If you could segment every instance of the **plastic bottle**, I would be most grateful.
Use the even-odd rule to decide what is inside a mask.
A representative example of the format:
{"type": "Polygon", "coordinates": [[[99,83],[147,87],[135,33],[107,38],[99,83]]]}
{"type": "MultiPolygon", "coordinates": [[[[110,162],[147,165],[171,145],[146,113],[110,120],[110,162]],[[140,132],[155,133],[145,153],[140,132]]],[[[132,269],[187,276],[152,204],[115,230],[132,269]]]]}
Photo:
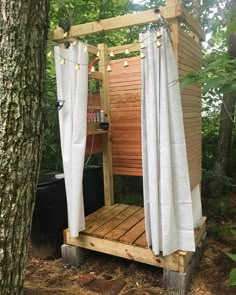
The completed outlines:
{"type": "Polygon", "coordinates": [[[100,112],[100,123],[106,122],[105,121],[105,114],[103,109],[101,109],[100,112]]]}

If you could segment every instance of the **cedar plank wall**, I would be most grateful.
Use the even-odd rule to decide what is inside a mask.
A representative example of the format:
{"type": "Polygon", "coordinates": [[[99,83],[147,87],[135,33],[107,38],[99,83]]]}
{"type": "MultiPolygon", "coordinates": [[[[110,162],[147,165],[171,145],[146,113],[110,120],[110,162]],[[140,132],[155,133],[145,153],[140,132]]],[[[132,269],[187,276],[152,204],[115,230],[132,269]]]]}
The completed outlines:
{"type": "Polygon", "coordinates": [[[115,60],[110,62],[112,70],[109,74],[109,83],[110,103],[111,119],[112,149],[113,174],[128,175],[142,175],[142,164],[141,141],[141,77],[140,58],[138,57],[128,58],[129,67],[124,67],[123,64],[124,60],[115,60]]]}
{"type": "MultiPolygon", "coordinates": [[[[113,169],[113,174],[126,175],[142,175],[141,132],[141,70],[139,57],[128,58],[129,67],[123,67],[123,60],[110,62],[113,71],[109,73],[109,86],[111,109],[112,143],[113,169]]],[[[201,89],[197,86],[188,86],[182,92],[182,102],[188,159],[191,187],[192,189],[201,182],[201,89]]],[[[201,46],[191,37],[179,28],[177,41],[174,45],[178,53],[178,65],[180,75],[184,75],[189,71],[198,70],[201,66],[201,46]]]]}
{"type": "MultiPolygon", "coordinates": [[[[193,189],[195,186],[201,182],[201,158],[202,154],[201,147],[201,101],[201,86],[191,85],[182,90],[182,96],[181,94],[183,111],[185,133],[187,149],[188,162],[190,177],[191,188],[193,189]]],[[[180,76],[184,76],[187,72],[199,70],[201,67],[201,45],[196,41],[188,34],[179,28],[178,33],[177,49],[178,57],[178,64],[179,72],[180,76]]]]}

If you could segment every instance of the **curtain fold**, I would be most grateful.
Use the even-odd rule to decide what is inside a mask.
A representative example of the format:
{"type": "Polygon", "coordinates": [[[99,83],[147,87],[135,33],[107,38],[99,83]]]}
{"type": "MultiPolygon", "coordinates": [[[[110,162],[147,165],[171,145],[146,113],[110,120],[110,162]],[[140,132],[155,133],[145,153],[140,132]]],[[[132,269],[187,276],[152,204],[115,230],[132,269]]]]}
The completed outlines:
{"type": "Polygon", "coordinates": [[[161,42],[162,46],[157,49],[156,42],[156,34],[150,31],[140,34],[140,42],[144,42],[145,46],[144,51],[146,57],[142,61],[142,147],[143,169],[144,204],[146,233],[148,243],[157,256],[162,250],[163,255],[168,255],[178,250],[195,251],[194,231],[192,201],[189,179],[185,138],[181,100],[179,85],[176,81],[179,76],[171,41],[169,39],[167,32],[163,29],[161,42]]]}
{"type": "Polygon", "coordinates": [[[61,145],[66,190],[68,213],[68,220],[70,232],[72,237],[79,237],[79,232],[85,229],[85,222],[82,184],[84,161],[86,140],[87,122],[87,108],[88,86],[88,54],[84,49],[84,45],[80,43],[67,49],[56,46],[54,50],[55,56],[57,87],[57,99],[63,106],[59,111],[59,118],[61,145]],[[80,70],[75,69],[76,63],[80,65],[80,70]],[[63,57],[65,60],[65,64],[60,64],[63,57]]]}

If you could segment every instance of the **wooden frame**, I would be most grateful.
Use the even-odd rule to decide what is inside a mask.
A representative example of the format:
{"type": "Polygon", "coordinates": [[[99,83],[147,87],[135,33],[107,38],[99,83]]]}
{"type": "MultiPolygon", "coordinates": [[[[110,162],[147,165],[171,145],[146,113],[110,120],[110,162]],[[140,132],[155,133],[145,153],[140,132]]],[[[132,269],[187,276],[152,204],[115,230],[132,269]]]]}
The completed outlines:
{"type": "MultiPolygon", "coordinates": [[[[73,38],[86,35],[102,32],[110,31],[137,25],[141,25],[153,22],[157,22],[160,18],[159,10],[162,16],[166,19],[178,18],[185,23],[200,40],[204,40],[205,35],[199,24],[195,20],[191,15],[189,15],[185,8],[178,2],[173,1],[173,5],[171,0],[169,1],[170,5],[159,9],[154,9],[149,10],[137,13],[129,14],[115,17],[108,19],[78,25],[72,26],[69,33],[69,37],[73,37],[73,38]]],[[[55,41],[60,41],[64,39],[64,31],[59,27],[52,32],[51,39],[55,41]]]]}
{"type": "MultiPolygon", "coordinates": [[[[136,25],[141,25],[158,21],[161,15],[167,20],[172,32],[172,37],[176,59],[178,63],[180,76],[184,75],[190,71],[200,69],[200,51],[199,40],[204,40],[204,33],[199,25],[180,3],[178,0],[167,0],[167,6],[159,9],[151,9],[146,11],[114,17],[113,18],[72,26],[69,33],[69,39],[75,40],[76,37],[128,27],[136,25]],[[182,21],[190,30],[190,35],[183,31],[180,26],[182,21]]],[[[199,147],[195,142],[199,142],[200,130],[199,132],[200,121],[199,117],[201,111],[200,100],[200,88],[193,87],[184,89],[182,93],[182,102],[184,113],[183,115],[184,119],[188,158],[190,173],[191,188],[193,189],[200,182],[201,155],[198,151],[199,147]],[[196,127],[193,133],[189,127],[194,125],[196,127]]],[[[117,163],[116,169],[112,169],[111,128],[109,131],[101,134],[103,143],[103,159],[104,173],[105,195],[105,205],[112,205],[114,202],[114,197],[112,177],[112,171],[116,174],[142,175],[142,167],[140,167],[140,162],[134,163],[133,158],[129,165],[133,167],[129,169],[125,169],[117,163]]],[[[99,72],[90,73],[89,78],[100,80],[101,88],[102,106],[109,117],[110,111],[110,99],[108,83],[108,73],[106,72],[107,58],[109,52],[114,51],[118,54],[123,53],[126,48],[131,52],[136,52],[140,50],[140,44],[132,44],[112,47],[108,48],[105,44],[100,44],[97,48],[88,44],[88,52],[96,55],[99,50],[101,55],[99,66],[99,72]]],[[[63,29],[57,28],[52,34],[52,40],[60,42],[63,38],[63,29]]],[[[140,156],[135,149],[136,157],[140,156]]]]}
{"type": "MultiPolygon", "coordinates": [[[[64,231],[64,242],[69,245],[75,246],[108,254],[151,265],[164,268],[182,273],[184,273],[188,267],[193,255],[193,252],[181,251],[177,251],[171,255],[165,256],[160,255],[156,256],[155,255],[150,248],[148,248],[146,243],[136,244],[122,241],[115,239],[111,239],[109,235],[105,236],[101,232],[104,231],[104,222],[107,221],[110,225],[110,230],[114,228],[113,230],[124,227],[121,222],[123,221],[118,216],[107,216],[110,211],[115,211],[119,206],[128,207],[128,205],[117,205],[104,207],[88,216],[87,219],[88,225],[86,230],[80,233],[79,238],[72,238],[68,229],[64,231]],[[102,229],[99,235],[99,225],[102,229]],[[105,216],[108,217],[106,220],[105,216]]],[[[199,227],[195,229],[195,243],[197,248],[206,232],[206,218],[202,217],[202,223],[199,227]]],[[[134,207],[130,206],[129,209],[135,209],[134,207]]],[[[142,226],[143,227],[143,220],[141,220],[142,226]]],[[[125,207],[124,211],[128,211],[125,207]]],[[[123,223],[127,223],[126,219],[123,223]]],[[[132,231],[131,227],[130,234],[132,231]]],[[[129,235],[127,231],[127,235],[129,235]]]]}
{"type": "MultiPolygon", "coordinates": [[[[68,230],[64,230],[64,242],[69,245],[101,252],[160,267],[176,272],[182,273],[186,272],[194,255],[192,252],[178,251],[165,257],[161,255],[155,256],[151,249],[146,246],[142,246],[140,240],[144,245],[145,235],[143,217],[133,227],[131,226],[127,232],[132,231],[137,226],[143,231],[137,239],[140,244],[135,243],[131,244],[124,240],[116,239],[112,239],[108,237],[98,236],[96,232],[91,230],[90,225],[86,223],[86,229],[82,232],[78,238],[72,238],[68,230]]],[[[200,54],[201,50],[199,42],[206,37],[200,26],[181,4],[176,0],[168,0],[166,7],[160,9],[161,15],[167,20],[171,30],[175,53],[179,69],[179,75],[184,75],[191,70],[197,70],[200,66],[200,54]],[[189,28],[190,34],[182,31],[180,25],[182,22],[189,28]]],[[[192,190],[201,181],[201,147],[199,146],[201,129],[199,129],[201,125],[200,120],[201,107],[200,102],[200,87],[193,86],[185,89],[182,93],[182,103],[184,111],[185,134],[186,140],[192,190]]],[[[70,38],[118,29],[155,22],[160,19],[159,10],[152,9],[142,12],[125,15],[103,20],[72,26],[69,33],[70,38]]],[[[130,52],[136,52],[140,50],[140,44],[132,44],[112,47],[108,48],[106,44],[99,44],[97,48],[93,46],[88,45],[88,52],[95,54],[100,53],[99,72],[90,73],[89,78],[96,79],[100,81],[101,106],[108,115],[108,119],[111,124],[112,121],[110,117],[110,101],[112,101],[112,92],[109,87],[108,78],[108,74],[106,68],[108,63],[107,58],[110,52],[115,51],[117,55],[123,53],[128,47],[130,52]]],[[[109,206],[115,207],[114,202],[112,163],[111,129],[107,132],[102,131],[97,131],[98,136],[102,136],[103,147],[104,186],[105,190],[105,206],[99,211],[93,213],[95,224],[99,219],[99,213],[109,210],[109,206]]],[[[195,230],[195,239],[196,247],[201,243],[206,231],[206,218],[203,218],[201,226],[195,230]]],[[[57,28],[52,34],[52,40],[59,42],[63,41],[63,29],[57,28]]],[[[132,154],[130,161],[134,168],[132,175],[141,175],[142,169],[136,167],[137,163],[133,163],[136,155],[132,154]],[[138,170],[141,174],[136,174],[138,170]]],[[[110,231],[112,222],[107,221],[108,227],[105,229],[110,231]]],[[[122,217],[120,216],[114,222],[120,223],[122,217]]],[[[126,77],[123,85],[127,86],[127,75],[126,77]]],[[[130,126],[135,127],[136,122],[131,122],[130,126]]],[[[128,171],[127,167],[123,170],[123,174],[128,171]]],[[[135,89],[135,96],[139,90],[135,89]]],[[[121,172],[120,166],[116,168],[121,172]]],[[[114,86],[115,90],[120,86],[114,86]]],[[[135,106],[137,110],[140,107],[135,106]]],[[[102,223],[106,219],[102,219],[102,223]]]]}

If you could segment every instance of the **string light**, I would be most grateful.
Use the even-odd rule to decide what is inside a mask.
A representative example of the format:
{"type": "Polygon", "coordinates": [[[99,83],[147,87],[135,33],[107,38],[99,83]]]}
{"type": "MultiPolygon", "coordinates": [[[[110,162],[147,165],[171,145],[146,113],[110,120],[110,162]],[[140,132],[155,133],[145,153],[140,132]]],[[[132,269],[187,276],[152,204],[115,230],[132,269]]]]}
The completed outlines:
{"type": "Polygon", "coordinates": [[[143,59],[145,58],[145,56],[143,52],[140,53],[140,58],[143,59]]]}
{"type": "Polygon", "coordinates": [[[65,32],[63,35],[64,38],[67,39],[69,35],[69,32],[65,32]]]}
{"type": "Polygon", "coordinates": [[[77,64],[75,67],[76,70],[80,70],[80,64],[77,64]]]}
{"type": "Polygon", "coordinates": [[[156,37],[157,39],[161,38],[162,34],[161,35],[160,31],[157,31],[156,33],[156,37]]]}
{"type": "Polygon", "coordinates": [[[127,55],[130,53],[128,49],[126,49],[125,52],[126,56],[127,55]]]}
{"type": "Polygon", "coordinates": [[[141,42],[140,45],[140,49],[144,49],[145,47],[145,46],[144,42],[141,42]]]}
{"type": "Polygon", "coordinates": [[[161,47],[162,43],[157,40],[156,43],[157,48],[161,47]]]}
{"type": "MultiPolygon", "coordinates": [[[[81,66],[82,65],[89,66],[86,64],[78,64],[78,63],[74,61],[69,59],[65,59],[64,57],[59,54],[55,52],[55,54],[62,58],[61,59],[60,63],[63,65],[68,61],[74,63],[75,65],[75,70],[80,70],[81,66]]],[[[148,45],[147,47],[151,46],[152,44],[156,43],[156,47],[158,48],[162,45],[161,40],[162,34],[158,31],[153,33],[156,35],[156,40],[148,45]]],[[[144,59],[146,57],[142,49],[146,48],[146,47],[143,41],[151,37],[149,37],[149,36],[145,38],[144,38],[142,42],[137,42],[140,46],[140,59],[144,59]]],[[[135,45],[133,44],[126,48],[124,52],[126,55],[130,53],[129,49],[135,45]]],[[[82,43],[84,52],[88,52],[88,46],[86,43],[82,43]]],[[[113,51],[111,51],[107,54],[111,57],[113,57],[115,56],[114,52],[117,50],[113,51]]],[[[123,62],[123,66],[126,67],[130,66],[127,60],[123,62]]],[[[112,70],[110,64],[109,66],[108,64],[106,68],[107,72],[113,71],[112,70]]],[[[54,51],[50,50],[47,55],[49,57],[51,57],[54,51]]],[[[96,72],[96,71],[93,65],[90,71],[90,73],[92,72],[96,72]]],[[[100,55],[102,50],[98,50],[100,51],[97,51],[97,57],[99,58],[100,55]]],[[[72,44],[72,45],[76,45],[78,42],[76,39],[72,44]]],[[[169,32],[165,31],[164,34],[169,32]]],[[[121,49],[117,49],[118,52],[121,49]]],[[[118,59],[117,62],[119,62],[118,59]]]]}

